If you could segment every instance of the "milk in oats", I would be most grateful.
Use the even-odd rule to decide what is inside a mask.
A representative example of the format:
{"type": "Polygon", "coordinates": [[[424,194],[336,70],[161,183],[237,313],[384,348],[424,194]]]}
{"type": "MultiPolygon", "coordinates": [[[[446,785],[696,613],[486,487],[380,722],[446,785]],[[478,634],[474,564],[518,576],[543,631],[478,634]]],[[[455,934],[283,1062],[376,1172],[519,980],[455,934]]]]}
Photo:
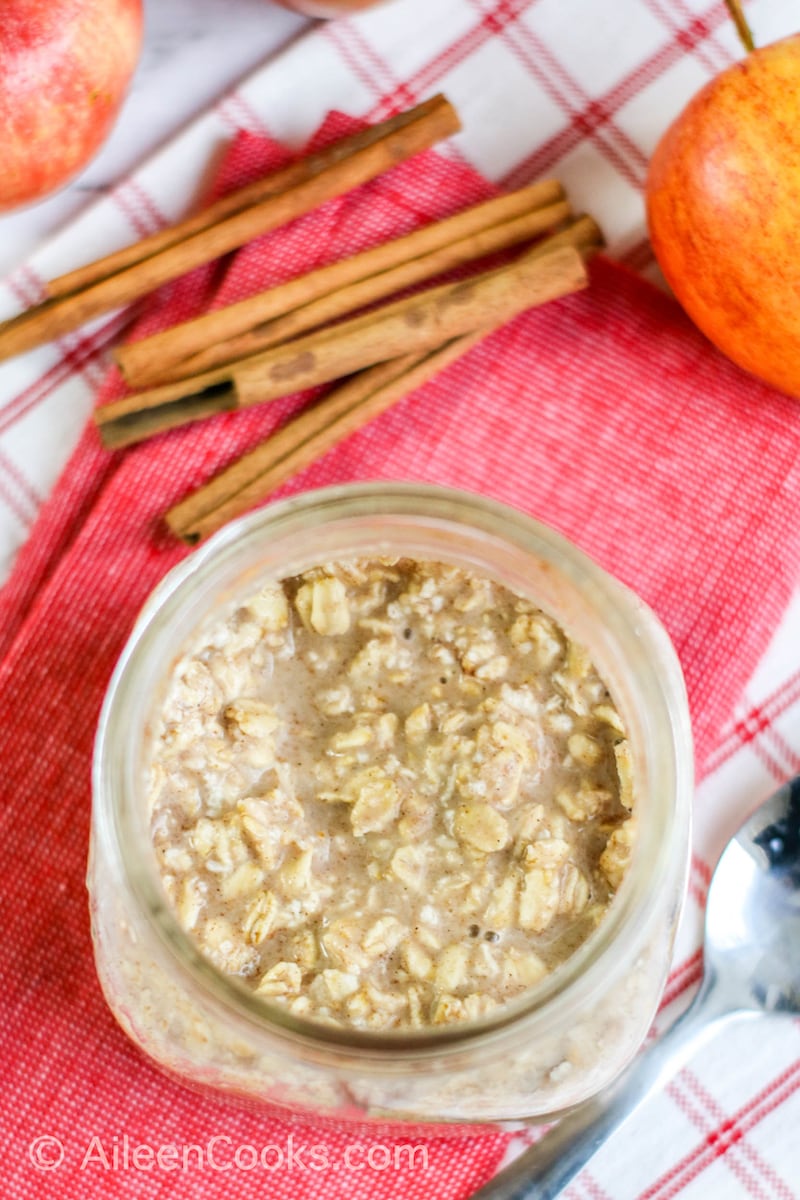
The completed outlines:
{"type": "Polygon", "coordinates": [[[372,1030],[436,1026],[480,1017],[539,982],[575,950],[601,920],[626,871],[634,836],[633,794],[626,733],[612,699],[585,651],[533,604],[488,579],[445,564],[399,559],[331,563],[267,587],[203,630],[176,666],[157,719],[147,782],[152,833],[165,888],[181,924],[219,970],[242,977],[257,993],[313,1020],[372,1030]]]}

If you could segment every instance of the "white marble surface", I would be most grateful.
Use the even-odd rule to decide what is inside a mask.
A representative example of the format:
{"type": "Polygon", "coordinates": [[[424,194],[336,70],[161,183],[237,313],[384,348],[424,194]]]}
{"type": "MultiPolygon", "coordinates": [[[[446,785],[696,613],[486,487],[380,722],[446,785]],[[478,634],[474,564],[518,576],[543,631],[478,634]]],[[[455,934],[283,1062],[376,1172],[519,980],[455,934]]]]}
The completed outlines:
{"type": "Polygon", "coordinates": [[[145,0],[145,38],[140,62],[121,114],[106,145],[80,176],[57,194],[22,211],[0,217],[0,276],[5,275],[97,195],[106,191],[140,161],[255,66],[288,43],[311,23],[266,0],[145,0]]]}

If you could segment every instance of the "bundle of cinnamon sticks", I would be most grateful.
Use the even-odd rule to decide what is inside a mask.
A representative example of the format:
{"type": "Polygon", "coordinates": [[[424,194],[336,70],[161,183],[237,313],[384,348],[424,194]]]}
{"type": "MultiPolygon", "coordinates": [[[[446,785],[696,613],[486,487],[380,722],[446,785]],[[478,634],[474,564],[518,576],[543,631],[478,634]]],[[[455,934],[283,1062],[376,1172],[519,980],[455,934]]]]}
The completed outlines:
{"type": "MultiPolygon", "coordinates": [[[[574,218],[560,183],[548,180],[474,206],[401,237],[292,279],[263,292],[118,349],[116,358],[134,393],[95,411],[103,444],[114,449],[214,413],[260,403],[322,383],[346,380],[169,512],[167,522],[176,535],[193,544],[265,496],[335,444],[457,359],[486,335],[526,309],[587,286],[585,261],[602,243],[601,233],[591,217],[574,218]],[[455,282],[431,283],[444,274],[513,248],[522,248],[512,261],[475,271],[455,282]],[[398,293],[422,285],[425,289],[397,299],[398,293]]],[[[0,327],[0,359],[47,341],[287,222],[375,176],[459,129],[458,115],[444,97],[437,96],[407,112],[333,144],[231,194],[187,220],[49,283],[47,302],[0,327]]]]}

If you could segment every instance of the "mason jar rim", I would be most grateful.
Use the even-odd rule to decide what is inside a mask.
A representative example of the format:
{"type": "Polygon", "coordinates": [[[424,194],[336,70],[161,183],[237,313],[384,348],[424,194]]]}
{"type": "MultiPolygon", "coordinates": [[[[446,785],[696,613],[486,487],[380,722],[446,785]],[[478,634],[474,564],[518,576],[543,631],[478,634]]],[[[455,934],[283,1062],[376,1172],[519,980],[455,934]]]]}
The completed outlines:
{"type": "Polygon", "coordinates": [[[163,954],[217,1011],[245,1021],[253,1032],[283,1036],[311,1052],[355,1054],[385,1067],[388,1061],[444,1056],[490,1043],[525,1020],[531,1037],[542,1036],[570,1003],[585,1002],[586,990],[599,989],[629,945],[657,914],[660,891],[672,873],[683,871],[684,883],[688,864],[672,861],[670,832],[678,822],[689,823],[693,771],[687,703],[679,663],[665,630],[646,606],[568,539],[520,510],[472,492],[430,485],[379,481],[321,488],[282,500],[229,523],[167,573],[145,602],[111,679],[98,723],[93,766],[93,817],[96,834],[109,860],[118,866],[163,954]],[[553,973],[495,1012],[475,1021],[382,1032],[330,1025],[294,1015],[216,969],[183,930],[164,896],[142,804],[138,803],[134,757],[140,742],[125,725],[130,702],[141,701],[142,676],[163,647],[175,658],[175,646],[169,639],[179,628],[186,641],[180,618],[192,593],[253,545],[313,527],[319,529],[376,519],[413,521],[417,529],[481,534],[489,545],[510,547],[532,556],[567,579],[602,612],[604,630],[632,667],[630,682],[661,737],[648,749],[652,779],[648,780],[650,802],[658,806],[638,828],[631,861],[620,889],[596,930],[553,973]]]}

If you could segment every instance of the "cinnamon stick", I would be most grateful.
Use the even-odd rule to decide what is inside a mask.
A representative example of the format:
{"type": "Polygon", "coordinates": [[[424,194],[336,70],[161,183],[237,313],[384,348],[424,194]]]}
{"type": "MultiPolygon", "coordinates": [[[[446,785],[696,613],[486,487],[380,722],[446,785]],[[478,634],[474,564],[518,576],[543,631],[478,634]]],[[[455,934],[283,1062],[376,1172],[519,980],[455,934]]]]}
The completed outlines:
{"type": "Polygon", "coordinates": [[[187,415],[197,403],[200,415],[211,416],[218,412],[234,410],[239,407],[233,383],[230,364],[187,379],[172,382],[125,397],[96,409],[92,417],[98,427],[103,445],[109,449],[118,449],[196,419],[195,415],[187,415]]]}
{"type": "Polygon", "coordinates": [[[535,259],[523,257],[506,268],[436,288],[322,332],[314,333],[233,366],[232,375],[240,408],[339,378],[360,369],[414,350],[424,351],[442,344],[445,340],[476,329],[506,321],[522,307],[529,307],[563,296],[586,285],[587,278],[583,259],[573,248],[565,247],[535,259]]]}
{"type": "MultiPolygon", "coordinates": [[[[563,221],[570,215],[568,203],[560,202],[480,232],[473,237],[345,289],[297,310],[232,343],[239,357],[260,355],[261,351],[293,340],[308,330],[317,329],[359,308],[458,266],[521,244],[563,221]]],[[[603,244],[602,235],[595,221],[589,217],[581,217],[569,226],[529,250],[526,255],[532,260],[560,247],[573,246],[586,259],[603,244]]],[[[227,347],[221,347],[213,353],[194,357],[187,365],[197,369],[228,361],[227,347]]]]}
{"type": "MultiPolygon", "coordinates": [[[[374,143],[385,135],[388,122],[382,122],[332,143],[220,198],[189,217],[121,249],[51,280],[45,286],[48,296],[53,298],[62,297],[84,288],[156,254],[218,223],[223,219],[317,176],[324,170],[374,143]]],[[[440,103],[441,96],[436,97],[391,119],[394,130],[398,131],[440,103]]]]}
{"type": "Polygon", "coordinates": [[[195,544],[263,498],[342,440],[385,411],[405,395],[421,386],[480,341],[489,330],[478,330],[452,340],[439,348],[421,355],[406,355],[366,370],[336,389],[316,405],[304,410],[265,441],[172,508],[165,516],[171,531],[189,544],[195,544]]]}
{"type": "MultiPolygon", "coordinates": [[[[563,200],[563,188],[556,180],[547,180],[474,206],[386,243],[296,277],[260,293],[120,348],[115,357],[129,383],[141,387],[195,373],[217,362],[210,357],[218,352],[216,343],[229,342],[270,321],[357,282],[385,272],[516,217],[553,207],[563,200]]],[[[253,351],[245,349],[241,354],[231,353],[228,360],[253,351]]],[[[540,227],[548,228],[549,214],[540,227]]]]}
{"type": "Polygon", "coordinates": [[[580,252],[586,262],[605,245],[603,233],[595,219],[586,214],[581,214],[562,229],[548,236],[525,252],[527,258],[532,259],[543,257],[555,249],[563,247],[572,247],[580,252]]]}
{"type": "MultiPolygon", "coordinates": [[[[440,372],[493,331],[494,326],[464,334],[423,355],[410,354],[367,369],[335,389],[316,404],[306,408],[261,443],[169,510],[165,519],[172,532],[192,546],[264,498],[343,440],[440,372]]],[[[602,234],[594,221],[587,217],[573,223],[587,256],[602,244],[602,234]]],[[[563,232],[550,240],[565,245],[563,232]]],[[[535,248],[528,256],[542,256],[542,248],[535,248]]]]}
{"type": "Polygon", "coordinates": [[[403,261],[394,267],[355,281],[245,333],[229,339],[220,338],[211,321],[206,328],[209,339],[203,352],[182,361],[163,377],[167,380],[179,379],[256,354],[399,292],[408,287],[464,264],[526,242],[570,217],[570,209],[566,200],[555,203],[473,233],[467,237],[426,254],[403,261]]]}
{"type": "MultiPolygon", "coordinates": [[[[174,534],[192,546],[269,495],[290,478],[401,399],[424,384],[493,331],[488,328],[465,334],[424,355],[408,355],[371,367],[335,389],[315,405],[300,412],[276,432],[170,509],[165,520],[174,534]]],[[[593,219],[584,216],[569,229],[549,239],[551,244],[571,244],[566,238],[572,237],[587,256],[602,244],[602,234],[593,219]]],[[[544,253],[540,246],[529,253],[532,257],[544,253]]]]}
{"type": "MultiPolygon", "coordinates": [[[[109,448],[117,448],[134,443],[163,430],[182,424],[195,417],[182,418],[184,401],[188,413],[188,397],[200,398],[201,416],[238,407],[232,384],[232,366],[227,364],[185,379],[171,382],[131,395],[97,410],[94,418],[100,429],[104,444],[109,448]],[[164,423],[158,424],[163,415],[164,423]]],[[[574,246],[585,258],[602,244],[602,233],[592,217],[582,216],[558,233],[552,235],[524,253],[526,258],[535,259],[563,246],[574,246]]],[[[258,356],[246,362],[260,361],[258,356]]]]}
{"type": "Polygon", "coordinates": [[[189,395],[193,404],[203,401],[207,413],[259,403],[338,378],[373,364],[408,353],[429,351],[455,336],[509,320],[516,313],[586,286],[587,278],[582,256],[573,246],[558,246],[546,253],[526,254],[508,266],[455,283],[439,286],[329,329],[325,329],[224,368],[117,401],[96,410],[95,419],[106,447],[128,445],[154,432],[185,423],[176,400],[189,395]],[[198,388],[220,390],[198,396],[198,388]],[[227,390],[223,383],[226,371],[232,382],[227,390]]]}
{"type": "Polygon", "coordinates": [[[459,129],[458,115],[444,97],[434,97],[431,101],[384,123],[380,137],[319,171],[315,176],[234,214],[145,259],[78,292],[59,299],[50,300],[0,328],[0,360],[18,354],[72,330],[99,315],[125,305],[169,281],[305,213],[328,200],[376,176],[459,129]]]}

